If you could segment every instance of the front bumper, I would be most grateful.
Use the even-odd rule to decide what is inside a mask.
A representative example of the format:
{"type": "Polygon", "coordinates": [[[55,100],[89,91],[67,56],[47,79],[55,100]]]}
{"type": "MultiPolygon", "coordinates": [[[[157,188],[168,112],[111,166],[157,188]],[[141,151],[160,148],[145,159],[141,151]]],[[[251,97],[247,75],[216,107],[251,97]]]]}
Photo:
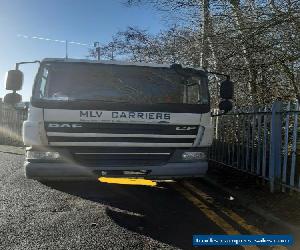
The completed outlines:
{"type": "Polygon", "coordinates": [[[196,177],[203,176],[207,172],[208,164],[206,160],[201,161],[191,162],[182,162],[178,163],[172,162],[157,166],[146,166],[136,167],[124,166],[120,167],[110,166],[83,166],[72,163],[66,163],[54,162],[50,163],[44,162],[25,162],[25,174],[27,178],[43,181],[51,181],[68,180],[72,181],[79,180],[97,180],[100,176],[113,177],[138,177],[148,179],[172,179],[188,177],[196,177]],[[119,174],[124,171],[137,171],[137,170],[146,172],[146,174],[138,176],[134,174],[119,174]],[[109,174],[103,175],[101,171],[114,174],[109,174]]]}

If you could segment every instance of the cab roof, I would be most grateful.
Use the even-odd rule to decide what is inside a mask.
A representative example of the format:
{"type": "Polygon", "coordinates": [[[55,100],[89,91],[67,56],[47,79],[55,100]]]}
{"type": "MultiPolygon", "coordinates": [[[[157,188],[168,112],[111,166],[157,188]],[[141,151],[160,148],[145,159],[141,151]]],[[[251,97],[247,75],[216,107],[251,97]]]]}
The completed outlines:
{"type": "Polygon", "coordinates": [[[53,62],[64,62],[69,63],[67,62],[74,63],[83,63],[102,64],[120,65],[127,66],[138,66],[151,67],[166,68],[170,68],[171,65],[169,64],[159,64],[145,63],[129,62],[125,61],[99,60],[101,61],[93,60],[81,59],[77,59],[55,58],[46,58],[42,60],[42,63],[53,62]]]}
{"type": "MultiPolygon", "coordinates": [[[[121,65],[124,66],[136,66],[147,67],[166,68],[170,68],[171,66],[171,64],[159,64],[153,63],[133,62],[124,61],[106,60],[99,60],[101,61],[95,60],[81,59],[77,59],[67,58],[69,59],[63,58],[45,58],[40,62],[44,63],[49,62],[59,62],[82,63],[101,64],[121,65]]],[[[200,68],[197,67],[193,69],[199,70],[204,72],[204,70],[200,68]]],[[[188,66],[182,65],[183,68],[191,68],[188,66]]]]}
{"type": "MultiPolygon", "coordinates": [[[[157,64],[151,63],[131,62],[125,61],[105,60],[99,60],[101,61],[95,60],[82,59],[56,58],[46,58],[41,61],[41,63],[61,62],[64,63],[80,63],[101,64],[112,65],[133,66],[143,67],[164,68],[171,68],[172,64],[157,64]]],[[[184,66],[177,64],[173,64],[173,67],[178,69],[177,65],[178,67],[179,65],[179,69],[187,70],[190,72],[195,72],[195,71],[199,73],[203,76],[207,76],[207,71],[204,70],[199,68],[193,68],[184,66]]]]}

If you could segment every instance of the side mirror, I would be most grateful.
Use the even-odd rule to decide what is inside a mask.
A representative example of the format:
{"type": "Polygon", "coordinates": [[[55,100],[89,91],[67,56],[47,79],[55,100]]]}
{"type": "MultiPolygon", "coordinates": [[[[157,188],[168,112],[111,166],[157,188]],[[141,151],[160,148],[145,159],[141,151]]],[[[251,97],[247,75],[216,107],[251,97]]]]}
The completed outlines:
{"type": "Polygon", "coordinates": [[[17,110],[22,110],[20,111],[24,110],[27,110],[28,108],[28,106],[26,102],[19,102],[15,104],[14,108],[17,110]]]}
{"type": "Polygon", "coordinates": [[[234,95],[234,86],[233,82],[227,79],[227,80],[222,81],[220,85],[220,95],[221,99],[233,99],[234,95]]]}
{"type": "Polygon", "coordinates": [[[219,104],[219,109],[222,110],[226,113],[230,111],[231,109],[232,111],[233,106],[231,101],[227,100],[222,100],[219,104]]]}
{"type": "Polygon", "coordinates": [[[10,70],[6,73],[5,84],[6,90],[10,90],[17,91],[22,89],[23,79],[23,72],[19,70],[10,70]]]}
{"type": "Polygon", "coordinates": [[[22,101],[22,96],[20,94],[13,92],[15,93],[9,93],[4,96],[4,103],[11,105],[13,105],[13,106],[22,101]]]}

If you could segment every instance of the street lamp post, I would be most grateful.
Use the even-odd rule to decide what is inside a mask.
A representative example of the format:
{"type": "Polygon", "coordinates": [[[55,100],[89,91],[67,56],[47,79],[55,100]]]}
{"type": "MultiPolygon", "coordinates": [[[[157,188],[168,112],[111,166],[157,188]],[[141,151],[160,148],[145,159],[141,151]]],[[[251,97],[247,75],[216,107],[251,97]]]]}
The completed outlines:
{"type": "Polygon", "coordinates": [[[98,42],[94,42],[95,52],[96,50],[97,56],[97,60],[100,61],[100,43],[98,42]]]}

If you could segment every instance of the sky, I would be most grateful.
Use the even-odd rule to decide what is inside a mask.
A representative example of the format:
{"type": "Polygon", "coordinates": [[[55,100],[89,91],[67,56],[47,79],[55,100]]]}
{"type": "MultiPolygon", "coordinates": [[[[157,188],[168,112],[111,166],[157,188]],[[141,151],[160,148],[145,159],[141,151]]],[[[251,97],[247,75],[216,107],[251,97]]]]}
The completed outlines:
{"type": "MultiPolygon", "coordinates": [[[[34,39],[26,39],[20,36],[21,35],[45,37],[53,39],[75,41],[87,44],[91,44],[96,41],[103,43],[110,41],[113,35],[117,32],[125,29],[129,26],[137,26],[147,29],[152,33],[159,32],[163,27],[164,23],[159,14],[153,9],[144,7],[128,7],[124,5],[124,0],[33,0],[0,0],[0,78],[2,82],[0,85],[0,97],[3,97],[7,92],[4,85],[5,73],[9,70],[15,68],[15,63],[22,61],[42,60],[47,57],[65,57],[65,44],[34,39]]],[[[24,82],[22,90],[18,92],[23,96],[23,101],[29,101],[31,93],[34,77],[37,71],[37,65],[30,64],[21,66],[24,76],[24,82]]],[[[73,45],[69,45],[69,57],[85,59],[88,54],[88,48],[83,46],[73,45]]]]}

